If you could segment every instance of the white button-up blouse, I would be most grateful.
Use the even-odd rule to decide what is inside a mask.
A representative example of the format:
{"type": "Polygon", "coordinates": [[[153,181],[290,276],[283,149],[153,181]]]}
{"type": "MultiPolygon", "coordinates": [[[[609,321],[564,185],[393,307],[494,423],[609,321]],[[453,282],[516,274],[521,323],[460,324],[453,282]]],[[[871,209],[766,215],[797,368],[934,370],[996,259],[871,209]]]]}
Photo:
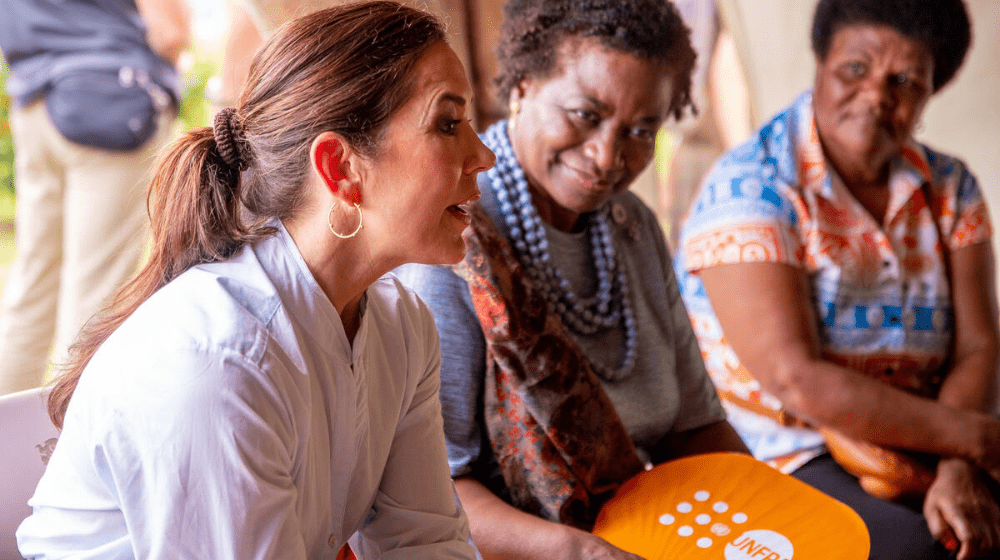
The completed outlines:
{"type": "Polygon", "coordinates": [[[365,558],[474,558],[466,518],[456,500],[446,460],[439,400],[439,342],[432,317],[420,300],[388,275],[366,291],[361,326],[351,347],[337,312],[313,278],[290,236],[278,223],[279,232],[223,262],[194,267],[153,295],[108,339],[89,364],[69,405],[62,435],[32,500],[33,514],[18,528],[18,543],[25,557],[53,558],[332,559],[349,537],[365,558]]]}

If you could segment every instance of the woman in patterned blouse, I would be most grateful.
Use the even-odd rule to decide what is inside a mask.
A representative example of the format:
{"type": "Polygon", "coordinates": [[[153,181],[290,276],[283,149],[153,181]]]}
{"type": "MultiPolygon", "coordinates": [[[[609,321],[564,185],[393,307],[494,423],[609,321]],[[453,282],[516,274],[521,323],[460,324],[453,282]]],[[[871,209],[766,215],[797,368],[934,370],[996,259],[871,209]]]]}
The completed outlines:
{"type": "Polygon", "coordinates": [[[976,180],[961,161],[917,143],[912,135],[929,98],[949,82],[961,64],[971,39],[970,21],[961,0],[926,3],[916,0],[821,0],[814,18],[811,43],[818,62],[814,87],[767,124],[749,142],[723,156],[704,183],[684,225],[677,265],[684,297],[711,374],[730,411],[730,419],[755,455],[827,492],[854,508],[865,519],[872,536],[872,558],[969,558],[1000,551],[1000,508],[990,487],[1000,478],[1000,423],[993,414],[1000,343],[988,214],[976,180]],[[852,476],[826,452],[844,439],[850,445],[870,445],[875,457],[896,466],[893,476],[883,480],[843,459],[852,476]],[[920,471],[913,489],[897,488],[892,478],[920,471]]]}

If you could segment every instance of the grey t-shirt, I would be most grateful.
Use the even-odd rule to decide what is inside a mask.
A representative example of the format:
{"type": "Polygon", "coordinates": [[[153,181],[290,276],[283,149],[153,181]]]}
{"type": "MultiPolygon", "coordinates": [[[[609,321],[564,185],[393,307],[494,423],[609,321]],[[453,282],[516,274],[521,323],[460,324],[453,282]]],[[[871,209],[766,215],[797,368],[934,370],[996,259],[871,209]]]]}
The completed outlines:
{"type": "MultiPolygon", "coordinates": [[[[663,235],[653,213],[634,195],[626,191],[615,196],[609,203],[622,206],[626,218],[620,222],[611,219],[612,236],[619,263],[626,272],[637,330],[636,363],[630,374],[617,381],[600,380],[636,446],[649,449],[668,433],[688,431],[726,418],[705,367],[680,295],[663,235]]],[[[496,466],[483,423],[483,393],[485,370],[485,341],[465,282],[447,268],[422,265],[404,265],[395,273],[428,304],[439,328],[442,349],[441,396],[450,465],[453,477],[471,474],[499,493],[496,466]]],[[[595,291],[596,283],[588,234],[569,234],[548,228],[550,254],[575,292],[586,298],[595,291]]],[[[586,356],[593,362],[617,368],[624,353],[624,329],[618,326],[588,336],[574,335],[586,356]]],[[[493,216],[498,215],[490,185],[481,182],[482,203],[493,216]]]]}

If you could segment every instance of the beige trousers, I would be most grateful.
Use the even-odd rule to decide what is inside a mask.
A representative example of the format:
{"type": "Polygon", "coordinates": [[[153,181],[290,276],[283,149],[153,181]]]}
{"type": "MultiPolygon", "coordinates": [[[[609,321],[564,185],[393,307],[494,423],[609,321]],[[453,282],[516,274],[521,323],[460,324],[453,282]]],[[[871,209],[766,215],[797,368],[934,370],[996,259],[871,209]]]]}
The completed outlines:
{"type": "Polygon", "coordinates": [[[144,197],[155,155],[170,137],[173,115],[161,115],[159,132],[142,147],[132,152],[112,152],[75,144],[65,139],[50,122],[43,100],[22,108],[11,108],[10,119],[15,151],[15,180],[17,211],[15,222],[17,251],[0,304],[0,395],[41,385],[50,359],[60,363],[84,323],[108,302],[115,291],[136,271],[147,237],[148,228],[144,197]]]}

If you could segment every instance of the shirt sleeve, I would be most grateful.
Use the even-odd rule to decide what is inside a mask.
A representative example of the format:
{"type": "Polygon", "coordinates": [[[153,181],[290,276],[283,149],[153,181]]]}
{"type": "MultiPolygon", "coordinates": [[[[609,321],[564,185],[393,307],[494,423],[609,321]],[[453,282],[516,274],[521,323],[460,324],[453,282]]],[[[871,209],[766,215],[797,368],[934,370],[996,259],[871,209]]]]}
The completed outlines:
{"type": "MultiPolygon", "coordinates": [[[[658,281],[645,280],[641,281],[658,287],[657,291],[662,290],[662,299],[658,297],[651,306],[664,315],[663,320],[670,326],[665,332],[664,345],[672,346],[673,363],[665,362],[662,370],[663,375],[672,375],[676,381],[677,409],[669,428],[669,432],[681,432],[699,428],[725,419],[726,415],[719,400],[714,386],[707,372],[700,348],[680,292],[678,281],[673,268],[671,255],[666,243],[666,238],[654,214],[637,200],[636,210],[644,231],[641,245],[645,260],[657,263],[651,266],[648,273],[659,275],[658,281]],[[650,248],[655,250],[656,259],[651,259],[650,248]]],[[[643,278],[646,274],[637,272],[633,281],[643,278]]]]}
{"type": "Polygon", "coordinates": [[[664,272],[666,279],[667,299],[673,326],[672,330],[676,359],[675,370],[680,394],[678,415],[671,431],[680,432],[700,428],[725,419],[726,415],[718,397],[717,391],[707,372],[698,342],[681,296],[677,279],[668,253],[664,261],[664,272]]]}
{"type": "Polygon", "coordinates": [[[466,283],[451,271],[440,267],[424,265],[406,265],[394,271],[403,283],[416,292],[428,307],[434,318],[440,337],[441,356],[440,393],[448,458],[452,477],[470,474],[482,451],[482,396],[485,373],[485,340],[466,283]]]}
{"type": "Polygon", "coordinates": [[[419,305],[421,318],[414,330],[419,333],[419,342],[407,350],[411,360],[419,371],[419,379],[408,408],[402,415],[396,430],[372,509],[373,513],[352,541],[360,557],[368,559],[473,559],[477,554],[471,543],[467,519],[457,499],[453,484],[445,462],[445,445],[439,396],[440,382],[440,355],[437,334],[432,316],[424,305],[419,305]]]}
{"type": "Polygon", "coordinates": [[[955,222],[949,235],[948,243],[950,250],[955,250],[978,243],[988,241],[992,234],[992,227],[987,206],[976,177],[959,161],[955,161],[957,185],[955,200],[955,222]]]}
{"type": "Polygon", "coordinates": [[[77,389],[47,477],[43,478],[33,499],[39,505],[31,519],[37,525],[28,533],[40,533],[49,522],[60,528],[43,541],[47,557],[132,557],[152,559],[307,559],[307,553],[295,507],[297,493],[291,475],[292,454],[287,443],[297,440],[286,394],[270,382],[268,374],[236,353],[174,350],[132,356],[124,373],[122,362],[98,364],[96,356],[77,389]],[[94,550],[59,550],[64,546],[84,546],[93,541],[94,550]],[[122,535],[113,542],[105,542],[106,535],[122,535]]]}
{"type": "Polygon", "coordinates": [[[774,173],[767,171],[773,167],[762,161],[761,149],[744,146],[729,152],[712,170],[700,189],[683,225],[679,243],[687,272],[693,272],[718,265],[754,262],[771,262],[801,266],[804,248],[797,230],[798,217],[792,202],[787,196],[788,186],[782,185],[774,173]]]}

